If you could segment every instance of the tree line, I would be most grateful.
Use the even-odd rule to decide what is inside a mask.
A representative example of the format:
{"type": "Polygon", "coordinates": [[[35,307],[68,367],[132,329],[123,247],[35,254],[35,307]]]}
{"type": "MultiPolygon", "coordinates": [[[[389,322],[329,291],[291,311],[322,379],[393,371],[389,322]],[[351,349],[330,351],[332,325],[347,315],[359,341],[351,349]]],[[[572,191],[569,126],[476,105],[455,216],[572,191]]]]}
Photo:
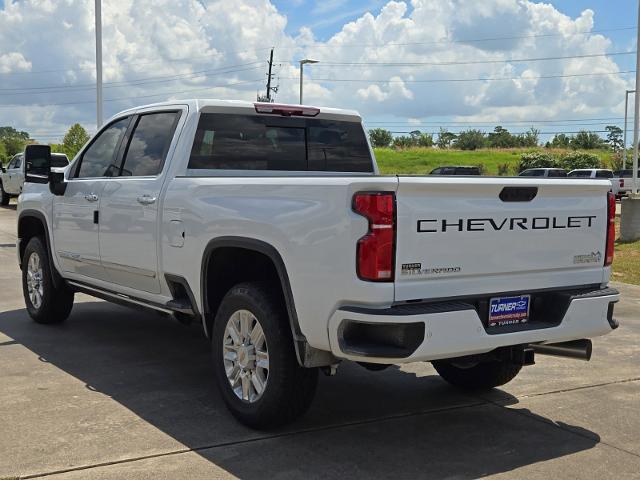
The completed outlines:
{"type": "MultiPolygon", "coordinates": [[[[441,127],[435,139],[432,134],[424,133],[418,130],[412,131],[408,135],[394,136],[391,131],[381,128],[369,129],[369,136],[372,146],[379,148],[386,147],[392,147],[398,149],[417,147],[437,147],[441,149],[453,148],[463,150],[474,150],[484,148],[517,148],[536,147],[540,146],[540,131],[532,127],[524,133],[513,134],[501,126],[496,126],[492,132],[487,133],[477,129],[470,129],[455,133],[441,127]]],[[[607,132],[606,138],[602,138],[595,132],[583,130],[574,135],[557,134],[549,141],[543,145],[548,148],[577,149],[602,149],[609,148],[616,152],[620,151],[623,147],[623,133],[621,128],[611,125],[604,128],[607,132]]]]}
{"type": "MultiPolygon", "coordinates": [[[[20,131],[10,126],[0,127],[0,163],[5,164],[16,154],[23,151],[26,145],[37,143],[27,131],[20,131]]],[[[64,136],[61,144],[50,144],[53,152],[64,153],[71,160],[85,143],[90,139],[89,134],[80,124],[76,123],[70,127],[64,136]]]]}

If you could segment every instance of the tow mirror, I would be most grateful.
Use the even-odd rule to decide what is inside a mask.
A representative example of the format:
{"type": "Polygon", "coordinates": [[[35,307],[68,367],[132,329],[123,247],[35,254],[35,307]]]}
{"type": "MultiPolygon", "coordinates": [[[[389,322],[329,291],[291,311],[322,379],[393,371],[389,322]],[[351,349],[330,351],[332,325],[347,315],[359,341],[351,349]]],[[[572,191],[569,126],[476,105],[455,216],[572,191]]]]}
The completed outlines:
{"type": "Polygon", "coordinates": [[[25,149],[24,158],[24,164],[25,182],[34,183],[39,183],[44,184],[49,183],[49,179],[51,160],[51,150],[49,146],[45,145],[27,145],[25,149]]]}

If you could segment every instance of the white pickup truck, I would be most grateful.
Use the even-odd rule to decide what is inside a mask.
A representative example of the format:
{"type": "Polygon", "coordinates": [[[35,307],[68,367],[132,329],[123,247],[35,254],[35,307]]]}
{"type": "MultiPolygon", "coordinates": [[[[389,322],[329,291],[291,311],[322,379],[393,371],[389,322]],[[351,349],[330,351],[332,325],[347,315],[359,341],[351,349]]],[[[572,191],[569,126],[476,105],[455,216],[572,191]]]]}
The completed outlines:
{"type": "Polygon", "coordinates": [[[28,314],[38,323],[62,322],[71,312],[75,291],[168,314],[184,322],[199,322],[212,345],[214,371],[225,402],[235,416],[251,427],[266,428],[292,421],[306,410],[314,395],[319,369],[333,375],[340,360],[353,360],[373,370],[397,363],[431,361],[443,379],[462,388],[491,388],[508,382],[539,353],[588,359],[592,350],[589,338],[609,333],[618,326],[612,312],[619,293],[608,286],[613,254],[615,205],[608,180],[413,176],[380,175],[357,112],[308,106],[204,100],[160,104],[127,110],[115,116],[85,145],[64,173],[50,171],[48,146],[28,146],[26,181],[18,206],[18,253],[28,314]]]}
{"type": "MultiPolygon", "coordinates": [[[[11,198],[19,196],[22,190],[24,182],[24,165],[23,163],[24,153],[18,153],[12,157],[8,164],[6,169],[0,166],[0,205],[5,206],[9,204],[11,198]]],[[[51,156],[51,163],[52,171],[57,171],[61,172],[69,163],[68,157],[64,154],[54,152],[51,156]]]]}

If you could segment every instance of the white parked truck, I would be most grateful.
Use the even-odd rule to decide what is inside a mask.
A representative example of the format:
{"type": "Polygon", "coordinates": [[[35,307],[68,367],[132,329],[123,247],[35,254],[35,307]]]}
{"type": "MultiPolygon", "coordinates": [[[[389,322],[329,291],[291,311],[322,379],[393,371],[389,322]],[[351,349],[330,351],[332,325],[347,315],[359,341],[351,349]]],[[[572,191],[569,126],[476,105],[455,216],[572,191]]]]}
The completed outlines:
{"type": "Polygon", "coordinates": [[[524,365],[533,364],[535,352],[589,359],[592,337],[607,334],[618,326],[612,312],[619,293],[608,286],[613,254],[615,204],[607,180],[380,175],[358,113],[351,111],[294,105],[205,100],[191,100],[140,107],[117,114],[84,146],[64,173],[50,171],[48,146],[28,146],[26,183],[18,205],[18,251],[27,310],[37,323],[61,323],[71,312],[75,291],[172,315],[183,322],[199,322],[212,345],[214,374],[225,402],[235,416],[252,427],[267,428],[293,420],[305,411],[313,399],[319,369],[332,374],[340,361],[352,359],[371,369],[407,362],[431,362],[442,377],[453,385],[474,389],[493,388],[512,380],[524,365]]]}
{"type": "MultiPolygon", "coordinates": [[[[5,206],[9,204],[11,198],[19,196],[22,190],[24,182],[24,172],[25,166],[23,163],[24,153],[18,153],[11,158],[6,168],[0,167],[0,205],[5,206]]],[[[68,157],[64,154],[58,153],[51,153],[51,165],[52,171],[62,172],[69,163],[68,157]]]]}

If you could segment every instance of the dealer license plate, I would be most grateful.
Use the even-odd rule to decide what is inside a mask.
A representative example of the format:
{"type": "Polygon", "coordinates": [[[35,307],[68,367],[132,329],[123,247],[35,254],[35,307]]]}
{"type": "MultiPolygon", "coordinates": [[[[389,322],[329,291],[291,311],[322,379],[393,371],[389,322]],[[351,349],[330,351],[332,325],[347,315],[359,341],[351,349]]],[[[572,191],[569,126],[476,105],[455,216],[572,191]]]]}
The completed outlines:
{"type": "Polygon", "coordinates": [[[498,297],[490,299],[488,322],[488,327],[493,327],[526,323],[529,318],[530,295],[519,295],[521,296],[498,297]]]}

